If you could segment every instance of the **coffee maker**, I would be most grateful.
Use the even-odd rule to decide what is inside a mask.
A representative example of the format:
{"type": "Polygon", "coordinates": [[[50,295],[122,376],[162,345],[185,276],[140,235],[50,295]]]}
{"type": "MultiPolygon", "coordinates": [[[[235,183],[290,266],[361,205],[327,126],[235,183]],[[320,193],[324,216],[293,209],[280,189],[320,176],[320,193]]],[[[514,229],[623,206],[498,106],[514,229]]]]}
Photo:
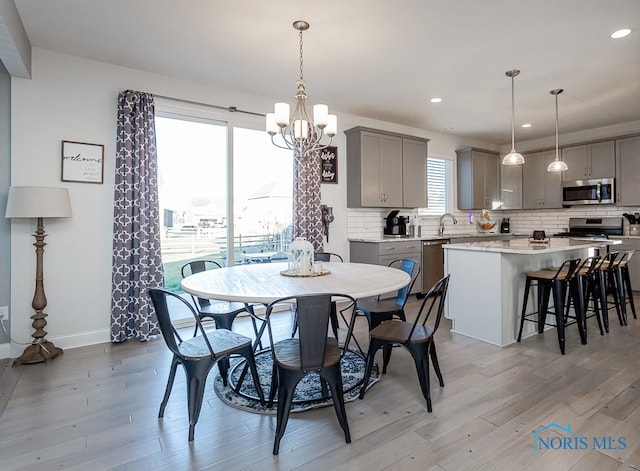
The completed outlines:
{"type": "Polygon", "coordinates": [[[407,235],[407,224],[409,221],[409,216],[398,216],[399,210],[394,210],[389,213],[385,219],[386,223],[383,231],[384,235],[389,236],[394,236],[399,237],[407,235]]]}
{"type": "Polygon", "coordinates": [[[503,233],[510,233],[510,225],[509,218],[503,218],[500,227],[500,232],[503,233]]]}

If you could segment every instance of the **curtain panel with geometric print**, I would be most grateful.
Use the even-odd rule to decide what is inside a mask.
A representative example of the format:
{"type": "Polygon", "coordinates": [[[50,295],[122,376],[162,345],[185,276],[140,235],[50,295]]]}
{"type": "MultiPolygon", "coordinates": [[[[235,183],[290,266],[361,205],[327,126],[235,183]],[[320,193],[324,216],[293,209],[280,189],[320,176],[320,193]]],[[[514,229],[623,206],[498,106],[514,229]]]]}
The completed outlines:
{"type": "Polygon", "coordinates": [[[164,279],[160,248],[160,234],[157,180],[157,165],[154,100],[151,94],[127,90],[118,95],[118,112],[114,201],[111,327],[111,342],[120,342],[132,338],[143,341],[160,333],[156,317],[146,292],[147,287],[163,287],[164,279]]]}

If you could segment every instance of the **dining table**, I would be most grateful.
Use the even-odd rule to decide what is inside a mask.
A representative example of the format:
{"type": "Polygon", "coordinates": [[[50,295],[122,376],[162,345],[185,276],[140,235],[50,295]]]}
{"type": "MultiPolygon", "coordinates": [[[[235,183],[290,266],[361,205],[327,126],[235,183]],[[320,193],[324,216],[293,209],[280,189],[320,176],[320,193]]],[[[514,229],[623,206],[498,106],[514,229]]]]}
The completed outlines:
{"type": "Polygon", "coordinates": [[[205,271],[188,276],[181,281],[181,287],[185,292],[201,298],[250,303],[267,304],[281,297],[323,293],[337,293],[350,295],[356,299],[394,292],[408,285],[411,277],[402,270],[385,266],[361,263],[339,262],[324,262],[315,265],[319,267],[319,273],[314,273],[309,276],[292,276],[288,274],[288,262],[276,263],[246,264],[205,271]]]}
{"type": "MultiPolygon", "coordinates": [[[[314,264],[316,273],[305,276],[292,276],[288,269],[288,262],[282,263],[261,263],[245,264],[205,271],[188,276],[181,281],[181,288],[189,294],[201,298],[266,305],[280,298],[322,293],[345,294],[357,299],[394,292],[408,285],[411,280],[409,275],[400,269],[373,264],[342,262],[323,262],[314,264]]],[[[245,366],[237,381],[229,379],[231,388],[241,395],[254,399],[251,394],[243,393],[241,386],[246,373],[245,366]]],[[[258,347],[265,325],[263,324],[254,343],[254,350],[258,347]]],[[[358,344],[359,355],[365,356],[358,344]]],[[[268,352],[264,349],[256,355],[268,352]]],[[[238,364],[232,370],[242,366],[238,364]]],[[[358,388],[359,384],[352,386],[358,388]]]]}

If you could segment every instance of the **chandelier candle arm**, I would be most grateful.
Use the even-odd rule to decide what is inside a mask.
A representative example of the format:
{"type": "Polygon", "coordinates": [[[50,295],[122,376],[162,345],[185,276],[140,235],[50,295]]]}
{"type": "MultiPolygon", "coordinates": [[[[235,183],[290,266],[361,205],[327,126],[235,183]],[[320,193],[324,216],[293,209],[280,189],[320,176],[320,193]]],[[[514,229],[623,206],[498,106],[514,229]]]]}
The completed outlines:
{"type": "Polygon", "coordinates": [[[512,117],[511,128],[511,144],[512,142],[511,151],[503,157],[502,164],[505,165],[519,165],[524,164],[525,161],[523,156],[515,150],[515,108],[514,79],[520,72],[520,70],[515,69],[505,72],[505,75],[511,78],[511,100],[512,104],[511,113],[512,117]]]}
{"type": "Polygon", "coordinates": [[[565,161],[560,160],[559,155],[559,144],[558,121],[558,95],[563,92],[563,89],[555,89],[548,92],[555,96],[555,160],[550,163],[547,168],[547,172],[562,172],[568,170],[568,166],[565,161]]]}
{"type": "Polygon", "coordinates": [[[337,133],[337,117],[328,113],[328,106],[323,104],[317,104],[313,106],[313,119],[309,114],[306,107],[307,96],[306,91],[306,84],[303,73],[303,31],[309,30],[309,25],[306,21],[298,20],[293,23],[293,27],[299,32],[300,76],[296,83],[297,87],[297,92],[295,96],[296,103],[294,111],[290,114],[290,106],[286,103],[275,103],[274,113],[266,113],[265,128],[275,146],[280,148],[293,150],[296,158],[300,160],[305,158],[312,152],[324,149],[332,144],[332,139],[337,133]],[[322,142],[325,135],[329,138],[329,142],[322,142]]]}

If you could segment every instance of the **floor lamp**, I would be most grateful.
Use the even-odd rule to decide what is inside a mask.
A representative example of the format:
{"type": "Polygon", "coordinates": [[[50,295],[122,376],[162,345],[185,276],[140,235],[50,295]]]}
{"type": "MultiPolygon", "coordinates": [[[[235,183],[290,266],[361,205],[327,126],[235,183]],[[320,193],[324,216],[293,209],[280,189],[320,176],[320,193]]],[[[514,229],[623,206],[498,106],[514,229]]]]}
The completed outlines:
{"type": "Polygon", "coordinates": [[[35,363],[48,362],[64,352],[44,337],[48,334],[45,330],[47,314],[43,312],[47,304],[43,281],[43,256],[46,236],[43,223],[44,218],[72,217],[68,188],[25,186],[14,186],[9,189],[6,212],[6,218],[37,218],[37,227],[34,235],[36,242],[32,245],[36,246],[36,276],[35,291],[32,303],[35,313],[31,316],[32,326],[35,330],[32,334],[33,340],[20,357],[15,360],[13,366],[35,363]]]}

